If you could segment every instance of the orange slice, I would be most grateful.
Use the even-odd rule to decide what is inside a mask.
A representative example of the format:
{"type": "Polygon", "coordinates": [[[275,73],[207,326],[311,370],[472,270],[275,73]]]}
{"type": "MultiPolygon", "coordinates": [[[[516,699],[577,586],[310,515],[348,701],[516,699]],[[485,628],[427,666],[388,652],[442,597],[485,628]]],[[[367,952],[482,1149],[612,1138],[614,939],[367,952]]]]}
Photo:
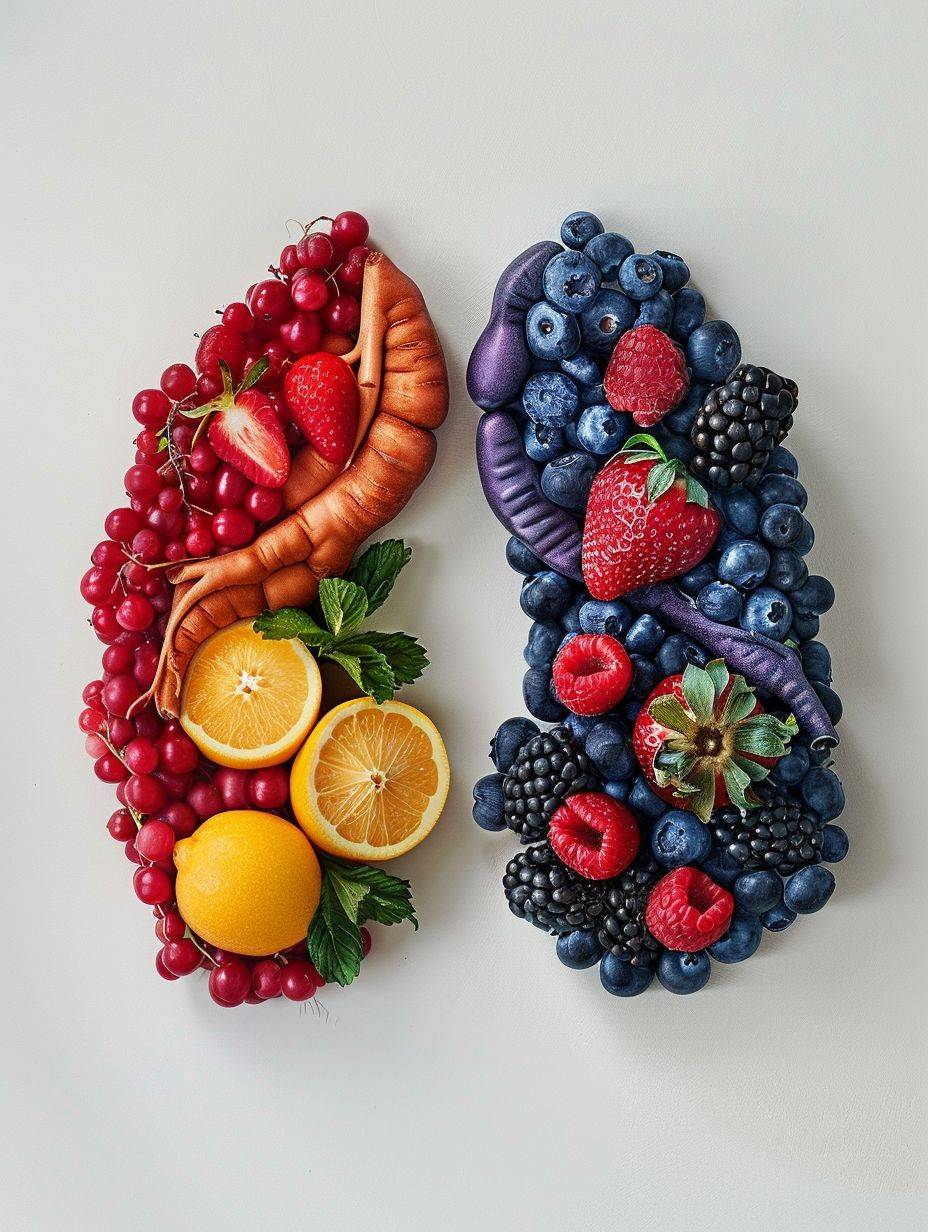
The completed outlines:
{"type": "Polygon", "coordinates": [[[407,704],[391,700],[378,706],[371,698],[358,698],[340,704],[323,717],[296,758],[291,773],[291,803],[298,822],[314,844],[330,854],[352,860],[385,861],[409,852],[430,833],[442,811],[451,781],[447,753],[437,728],[422,712],[407,704]]]}
{"type": "Polygon", "coordinates": [[[180,723],[202,753],[221,766],[250,769],[280,764],[295,753],[318,717],[321,698],[321,679],[317,662],[309,650],[298,640],[267,640],[254,630],[252,620],[241,620],[212,635],[196,651],[185,674],[180,707],[180,723]]]}

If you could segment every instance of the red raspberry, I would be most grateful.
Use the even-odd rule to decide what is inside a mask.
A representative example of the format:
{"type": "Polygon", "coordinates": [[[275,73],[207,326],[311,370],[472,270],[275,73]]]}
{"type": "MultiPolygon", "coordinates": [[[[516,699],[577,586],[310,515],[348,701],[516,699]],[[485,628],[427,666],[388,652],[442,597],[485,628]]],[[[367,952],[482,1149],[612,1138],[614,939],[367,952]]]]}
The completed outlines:
{"type": "Polygon", "coordinates": [[[720,938],[728,929],[734,906],[733,897],[704,873],[692,867],[687,866],[674,869],[655,884],[649,897],[645,916],[647,927],[656,939],[667,948],[675,951],[694,952],[705,948],[720,938]]]}
{"type": "Polygon", "coordinates": [[[578,634],[570,639],[559,651],[553,663],[552,674],[556,697],[573,713],[581,715],[597,715],[609,710],[623,698],[631,682],[633,669],[626,651],[618,640],[606,634],[578,634]]]}
{"type": "Polygon", "coordinates": [[[607,400],[615,410],[630,412],[638,426],[650,427],[682,399],[688,388],[688,374],[683,354],[665,333],[651,325],[643,325],[626,332],[614,348],[604,378],[604,387],[607,400]]]}
{"type": "Polygon", "coordinates": [[[548,840],[552,849],[561,861],[588,880],[603,880],[616,876],[632,862],[640,846],[640,831],[635,817],[629,808],[601,792],[584,792],[570,796],[556,811],[551,819],[548,840]]]}

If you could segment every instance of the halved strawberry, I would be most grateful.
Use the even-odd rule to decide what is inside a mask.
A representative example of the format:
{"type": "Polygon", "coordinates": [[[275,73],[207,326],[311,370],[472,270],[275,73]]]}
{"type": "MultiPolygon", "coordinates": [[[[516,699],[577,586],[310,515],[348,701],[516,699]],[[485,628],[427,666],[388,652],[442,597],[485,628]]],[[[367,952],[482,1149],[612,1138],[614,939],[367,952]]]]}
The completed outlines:
{"type": "Polygon", "coordinates": [[[287,372],[284,383],[284,397],[296,424],[324,460],[340,465],[348,461],[355,444],[359,414],[359,391],[356,377],[350,366],[338,355],[320,352],[299,358],[287,372]]]}

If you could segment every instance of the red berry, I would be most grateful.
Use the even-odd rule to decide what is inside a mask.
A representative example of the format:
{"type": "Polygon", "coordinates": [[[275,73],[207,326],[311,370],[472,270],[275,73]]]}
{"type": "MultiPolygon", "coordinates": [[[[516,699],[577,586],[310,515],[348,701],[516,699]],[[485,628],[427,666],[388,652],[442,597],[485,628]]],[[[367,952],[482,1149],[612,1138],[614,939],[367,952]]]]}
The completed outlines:
{"type": "Polygon", "coordinates": [[[294,305],[297,309],[307,312],[316,312],[325,306],[328,298],[328,292],[325,279],[315,271],[303,270],[294,279],[291,286],[291,298],[294,305]]]}
{"type": "Polygon", "coordinates": [[[213,787],[219,792],[225,809],[247,809],[251,807],[248,791],[248,784],[249,772],[243,770],[221,767],[213,775],[213,787]]]}
{"type": "Polygon", "coordinates": [[[164,786],[160,779],[150,775],[133,775],[127,780],[125,792],[127,804],[138,813],[148,815],[156,813],[161,809],[166,802],[167,796],[164,786]]]}
{"type": "Polygon", "coordinates": [[[228,958],[212,969],[209,976],[209,990],[211,998],[218,1004],[225,1007],[232,1007],[243,1003],[251,990],[251,973],[248,967],[240,958],[228,958]]]}
{"type": "Polygon", "coordinates": [[[252,486],[245,497],[244,506],[245,511],[260,522],[265,522],[277,517],[281,512],[283,505],[283,497],[281,489],[271,489],[259,486],[252,486]]]}
{"type": "Polygon", "coordinates": [[[111,742],[121,750],[135,735],[135,724],[127,718],[111,716],[109,722],[109,734],[111,742]]]}
{"type": "Polygon", "coordinates": [[[124,597],[116,608],[116,617],[119,624],[126,630],[140,632],[148,628],[154,620],[154,610],[149,600],[141,594],[129,594],[124,597]]]}
{"type": "Polygon", "coordinates": [[[372,945],[372,940],[370,931],[365,927],[361,927],[362,945],[362,949],[363,957],[366,958],[370,952],[372,945]]]}
{"type": "Polygon", "coordinates": [[[272,959],[264,959],[255,964],[251,971],[252,988],[257,997],[262,1000],[277,998],[281,995],[281,968],[278,962],[272,959]]]}
{"type": "Polygon", "coordinates": [[[131,543],[132,552],[142,564],[153,564],[160,561],[163,548],[161,537],[152,529],[141,529],[133,537],[131,543]]]}
{"type": "Polygon", "coordinates": [[[105,531],[109,538],[120,543],[127,543],[142,528],[142,518],[138,513],[126,507],[121,507],[108,514],[104,524],[105,531]]]}
{"type": "Polygon", "coordinates": [[[132,674],[141,691],[148,689],[155,679],[160,654],[158,645],[154,642],[146,642],[135,651],[133,658],[132,674]]]}
{"type": "Polygon", "coordinates": [[[549,842],[552,849],[562,862],[589,880],[602,880],[616,876],[632,862],[640,846],[640,833],[637,821],[631,810],[605,793],[585,792],[572,795],[555,811],[550,823],[549,842]]]}
{"type": "Polygon", "coordinates": [[[312,998],[319,985],[318,976],[314,966],[307,960],[297,958],[289,961],[283,969],[281,976],[281,991],[286,998],[295,1001],[302,1001],[312,998]]]}
{"type": "Polygon", "coordinates": [[[156,819],[169,825],[173,831],[176,839],[180,839],[188,837],[194,832],[199,822],[198,815],[188,802],[179,799],[169,801],[159,812],[156,819]]]}
{"type": "Polygon", "coordinates": [[[186,537],[184,544],[186,552],[189,556],[196,557],[209,556],[214,549],[215,543],[211,534],[207,529],[191,531],[186,537]]]}
{"type": "Polygon", "coordinates": [[[734,907],[734,901],[730,893],[712,881],[710,877],[696,868],[686,866],[676,869],[661,878],[653,888],[649,897],[645,915],[647,927],[656,939],[669,950],[693,952],[706,948],[720,938],[728,929],[734,907]]]}
{"type": "Polygon", "coordinates": [[[576,715],[597,715],[611,709],[624,697],[631,682],[633,670],[630,660],[622,644],[615,638],[607,634],[578,634],[570,639],[558,652],[552,668],[552,676],[556,695],[561,702],[576,715]]]}
{"type": "Polygon", "coordinates": [[[197,766],[199,758],[197,747],[185,734],[165,734],[158,740],[157,751],[162,768],[172,774],[185,775],[191,771],[197,766]]]}
{"type": "Polygon", "coordinates": [[[279,322],[290,312],[291,304],[289,287],[284,283],[275,279],[265,279],[255,285],[248,297],[248,306],[257,322],[279,322]]]}
{"type": "Polygon", "coordinates": [[[289,774],[285,766],[274,766],[250,772],[248,790],[251,803],[257,808],[270,810],[282,808],[289,800],[289,774]]]}
{"type": "Polygon", "coordinates": [[[334,250],[333,245],[329,237],[321,232],[305,234],[296,246],[297,257],[301,267],[312,270],[320,270],[327,267],[332,263],[334,256],[334,250]]]}
{"type": "Polygon", "coordinates": [[[222,546],[232,548],[242,547],[250,543],[254,535],[255,529],[254,520],[241,509],[227,508],[219,511],[213,518],[211,526],[214,539],[222,546]]]}
{"type": "Polygon", "coordinates": [[[615,410],[631,413],[635,422],[642,427],[652,426],[680,401],[687,391],[689,380],[683,353],[664,332],[652,325],[643,325],[627,331],[615,346],[604,376],[604,389],[608,401],[615,410]]]}
{"type": "Polygon", "coordinates": [[[147,739],[136,737],[128,742],[123,751],[123,758],[133,774],[149,775],[156,769],[158,762],[158,754],[154,745],[147,739]]]}
{"type": "Polygon", "coordinates": [[[94,565],[84,573],[80,583],[80,592],[85,601],[95,606],[106,606],[118,591],[118,576],[115,570],[108,566],[100,566],[94,565]]]}
{"type": "Polygon", "coordinates": [[[241,506],[251,486],[248,479],[237,469],[224,463],[216,471],[213,483],[213,493],[215,501],[220,509],[241,506]]]}
{"type": "Polygon", "coordinates": [[[333,244],[342,251],[346,251],[356,246],[363,245],[368,237],[369,231],[369,224],[364,216],[354,211],[343,211],[336,216],[331,227],[331,236],[333,244]]]}
{"type": "Polygon", "coordinates": [[[224,806],[222,797],[216,787],[206,782],[199,782],[193,784],[188,794],[187,801],[195,816],[195,820],[204,821],[222,810],[224,806]]]}
{"type": "Polygon", "coordinates": [[[304,355],[316,349],[321,341],[322,330],[317,313],[312,312],[298,312],[280,325],[279,332],[281,340],[293,354],[304,355]]]}
{"type": "Polygon", "coordinates": [[[300,263],[296,245],[294,244],[287,244],[281,252],[278,262],[278,266],[282,274],[291,277],[300,269],[300,263]]]}
{"type": "Polygon", "coordinates": [[[161,389],[167,398],[175,402],[180,402],[191,396],[196,391],[196,375],[189,365],[182,363],[178,363],[170,366],[163,372],[160,381],[161,389]]]}
{"type": "Polygon", "coordinates": [[[116,810],[111,816],[107,824],[107,830],[114,839],[124,843],[133,840],[136,833],[136,825],[127,809],[116,810]]]}
{"type": "Polygon", "coordinates": [[[351,334],[357,331],[360,321],[360,303],[354,296],[346,294],[339,294],[332,301],[328,303],[323,311],[323,320],[327,329],[337,334],[351,334]]]}
{"type": "Polygon", "coordinates": [[[162,953],[165,967],[175,975],[180,977],[189,974],[200,966],[203,960],[202,955],[192,940],[188,938],[168,941],[163,948],[162,953]]]}
{"type": "Polygon", "coordinates": [[[241,334],[245,334],[253,328],[254,320],[252,313],[245,303],[239,302],[233,302],[228,305],[222,314],[221,320],[222,324],[241,334]]]}
{"type": "Polygon", "coordinates": [[[115,675],[105,684],[102,695],[102,699],[108,711],[112,714],[125,718],[133,703],[139,698],[141,692],[132,675],[115,675]]]}
{"type": "Polygon", "coordinates": [[[123,546],[111,539],[107,539],[102,541],[96,546],[91,554],[91,560],[94,565],[108,567],[114,569],[121,567],[125,560],[125,552],[123,546]]]}
{"type": "Polygon", "coordinates": [[[172,828],[165,821],[154,819],[143,823],[136,836],[136,848],[145,859],[155,862],[166,860],[171,854],[175,843],[175,834],[172,828]]]}
{"type": "Polygon", "coordinates": [[[209,475],[216,469],[218,462],[218,457],[206,438],[202,438],[191,450],[188,461],[189,467],[196,475],[209,475]]]}
{"type": "Polygon", "coordinates": [[[157,952],[155,956],[155,964],[158,974],[167,981],[175,981],[178,977],[168,969],[165,963],[163,948],[157,952]]]}
{"type": "Polygon", "coordinates": [[[128,495],[146,503],[154,500],[162,488],[162,480],[157,470],[153,467],[146,464],[132,466],[124,475],[124,486],[128,495]]]}
{"type": "Polygon", "coordinates": [[[134,418],[145,427],[159,430],[165,426],[170,409],[170,400],[162,390],[146,389],[138,393],[133,400],[132,411],[134,418]]]}
{"type": "Polygon", "coordinates": [[[142,866],[138,868],[133,877],[133,884],[137,897],[143,902],[149,905],[159,904],[168,901],[173,895],[173,886],[170,878],[162,869],[142,866]]]}
{"type": "Polygon", "coordinates": [[[115,612],[112,607],[95,607],[91,616],[91,623],[98,638],[105,643],[110,643],[116,640],[122,631],[116,619],[115,612]]]}
{"type": "Polygon", "coordinates": [[[366,261],[371,251],[365,246],[356,246],[349,251],[338,273],[339,284],[354,291],[362,285],[366,261]]]}
{"type": "Polygon", "coordinates": [[[259,383],[262,388],[267,388],[279,379],[290,357],[287,347],[278,337],[265,343],[261,350],[261,355],[268,359],[268,366],[259,383]]]}
{"type": "MultiPolygon", "coordinates": [[[[206,330],[201,338],[197,349],[195,361],[198,372],[218,383],[218,388],[211,386],[216,391],[210,395],[215,398],[221,392],[222,386],[219,370],[219,361],[223,360],[229,367],[233,380],[238,380],[242,373],[245,350],[240,333],[226,325],[215,325],[206,330]]],[[[198,391],[202,385],[198,380],[198,391]]]]}
{"type": "Polygon", "coordinates": [[[123,674],[130,670],[133,662],[133,652],[131,648],[120,643],[107,647],[104,651],[102,657],[102,665],[105,671],[111,674],[123,674]]]}

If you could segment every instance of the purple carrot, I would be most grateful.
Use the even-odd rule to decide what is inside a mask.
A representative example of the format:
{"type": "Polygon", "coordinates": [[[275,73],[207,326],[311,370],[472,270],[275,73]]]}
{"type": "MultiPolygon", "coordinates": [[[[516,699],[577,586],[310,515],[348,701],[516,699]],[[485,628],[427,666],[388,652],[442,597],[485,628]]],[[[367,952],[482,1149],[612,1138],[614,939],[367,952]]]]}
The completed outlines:
{"type": "Polygon", "coordinates": [[[484,410],[500,408],[520,398],[524,382],[530,371],[531,361],[525,338],[525,317],[532,304],[544,298],[542,283],[543,270],[551,257],[562,250],[562,246],[554,241],[542,241],[529,248],[508,265],[499,279],[493,298],[490,318],[472,352],[468,366],[466,381],[469,394],[475,404],[484,410]]]}
{"type": "Polygon", "coordinates": [[[672,587],[665,583],[642,588],[625,596],[625,600],[636,609],[660,616],[698,642],[750,682],[775,696],[791,709],[797,720],[811,737],[811,746],[816,749],[833,747],[839,743],[838,735],[820,699],[805,677],[798,656],[789,648],[771,639],[707,619],[672,587]]]}
{"type": "Polygon", "coordinates": [[[549,501],[541,491],[537,469],[525,453],[519,428],[513,416],[505,411],[495,410],[483,414],[477,429],[477,456],[480,478],[488,504],[500,522],[523,542],[551,568],[582,584],[581,557],[581,530],[576,520],[562,508],[549,501]]]}

